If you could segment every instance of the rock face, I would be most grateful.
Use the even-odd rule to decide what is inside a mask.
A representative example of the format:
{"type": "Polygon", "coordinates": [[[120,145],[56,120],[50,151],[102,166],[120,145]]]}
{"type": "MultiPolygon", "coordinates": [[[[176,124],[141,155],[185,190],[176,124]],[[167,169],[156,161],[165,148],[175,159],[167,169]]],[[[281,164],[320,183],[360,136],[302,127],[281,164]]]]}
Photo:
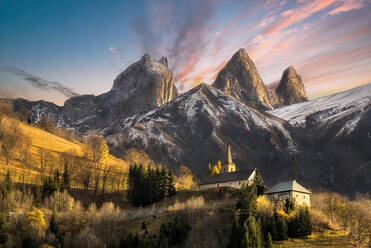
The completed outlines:
{"type": "Polygon", "coordinates": [[[231,96],[247,104],[262,110],[270,110],[274,108],[305,101],[307,97],[301,77],[298,75],[293,66],[291,66],[284,71],[280,82],[277,88],[273,90],[267,89],[260,76],[253,62],[249,57],[245,49],[239,49],[232,57],[227,64],[218,74],[213,86],[231,96]]]}
{"type": "Polygon", "coordinates": [[[299,76],[293,66],[290,66],[284,71],[281,79],[278,86],[275,90],[276,93],[278,98],[279,104],[279,105],[284,106],[302,102],[307,100],[308,98],[305,91],[305,88],[300,75],[299,76]]]}
{"type": "Polygon", "coordinates": [[[213,84],[214,87],[235,98],[250,105],[263,110],[273,109],[274,105],[274,98],[264,84],[253,62],[249,57],[245,49],[239,49],[232,57],[224,68],[219,72],[215,81],[213,84]]]}
{"type": "Polygon", "coordinates": [[[57,122],[59,126],[70,128],[81,133],[105,127],[110,123],[119,118],[124,118],[136,114],[145,112],[158,107],[170,101],[178,95],[177,90],[175,86],[172,72],[168,69],[167,62],[167,58],[162,57],[160,61],[155,61],[150,55],[145,54],[139,61],[133,64],[115,78],[112,89],[108,92],[97,96],[91,95],[84,95],[73,97],[67,100],[62,108],[46,101],[30,102],[26,100],[20,101],[18,105],[24,105],[25,108],[31,111],[33,117],[33,122],[37,122],[43,114],[57,122]]]}
{"type": "Polygon", "coordinates": [[[105,137],[115,154],[123,156],[128,148],[134,148],[145,151],[154,161],[165,164],[175,170],[181,165],[187,165],[200,179],[205,175],[209,162],[215,163],[219,160],[223,160],[228,136],[231,145],[233,160],[237,165],[237,170],[257,167],[261,170],[267,182],[272,182],[279,178],[288,178],[293,177],[304,178],[305,173],[315,176],[322,170],[310,170],[310,167],[298,167],[301,161],[306,164],[305,152],[309,147],[301,133],[287,122],[283,120],[240,102],[209,85],[201,84],[161,107],[144,114],[135,116],[120,120],[100,131],[105,137]]]}
{"type": "Polygon", "coordinates": [[[26,110],[30,111],[32,124],[33,123],[35,123],[40,120],[43,115],[44,115],[50,119],[54,120],[59,127],[61,127],[65,125],[65,123],[63,115],[63,107],[57,105],[51,102],[43,101],[44,100],[36,101],[30,101],[25,99],[19,98],[12,100],[13,105],[14,109],[14,113],[20,111],[23,106],[26,110]]]}

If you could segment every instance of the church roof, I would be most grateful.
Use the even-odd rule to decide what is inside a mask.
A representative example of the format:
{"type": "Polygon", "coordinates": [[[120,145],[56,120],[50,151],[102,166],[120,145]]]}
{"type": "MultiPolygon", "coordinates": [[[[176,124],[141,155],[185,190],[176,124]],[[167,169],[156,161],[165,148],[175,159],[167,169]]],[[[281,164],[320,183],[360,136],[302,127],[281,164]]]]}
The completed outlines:
{"type": "Polygon", "coordinates": [[[246,169],[248,170],[243,170],[239,171],[231,172],[216,174],[211,177],[206,179],[202,181],[200,185],[211,184],[224,182],[235,181],[245,180],[249,178],[255,169],[246,169]]]}
{"type": "Polygon", "coordinates": [[[270,194],[289,191],[294,191],[311,194],[311,192],[298,183],[297,184],[296,180],[291,180],[289,181],[281,182],[275,185],[268,190],[267,189],[266,194],[270,194]]]}

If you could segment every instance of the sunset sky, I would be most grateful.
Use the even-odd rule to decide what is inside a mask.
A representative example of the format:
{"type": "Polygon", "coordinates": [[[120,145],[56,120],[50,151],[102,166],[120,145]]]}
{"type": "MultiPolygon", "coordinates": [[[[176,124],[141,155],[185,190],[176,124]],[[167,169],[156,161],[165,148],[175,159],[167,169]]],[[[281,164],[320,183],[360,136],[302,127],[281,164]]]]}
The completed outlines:
{"type": "Polygon", "coordinates": [[[169,66],[175,74],[177,88],[183,92],[202,82],[212,83],[217,73],[239,48],[245,48],[254,62],[266,85],[274,84],[280,79],[283,70],[292,64],[302,76],[308,94],[311,98],[350,88],[371,82],[371,0],[356,0],[234,1],[230,0],[116,1],[93,0],[89,1],[69,0],[60,1],[32,0],[0,0],[0,97],[23,97],[33,100],[44,99],[60,105],[69,97],[80,94],[100,94],[110,89],[116,76],[128,66],[139,59],[146,52],[158,59],[162,56],[168,56],[169,66]]]}

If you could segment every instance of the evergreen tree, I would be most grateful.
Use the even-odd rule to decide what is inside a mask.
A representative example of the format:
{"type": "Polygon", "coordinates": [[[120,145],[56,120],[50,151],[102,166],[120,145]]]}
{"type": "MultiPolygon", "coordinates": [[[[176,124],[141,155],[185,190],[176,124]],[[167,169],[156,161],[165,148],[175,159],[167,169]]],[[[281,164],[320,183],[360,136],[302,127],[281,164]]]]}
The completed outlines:
{"type": "Polygon", "coordinates": [[[284,217],[280,215],[275,212],[273,218],[274,222],[273,231],[272,236],[273,234],[273,240],[279,241],[288,239],[287,234],[288,228],[287,223],[285,217],[284,217]]]}
{"type": "Polygon", "coordinates": [[[170,197],[174,196],[175,194],[176,196],[176,191],[174,183],[174,178],[171,168],[168,172],[167,181],[167,195],[170,197]]]}
{"type": "Polygon", "coordinates": [[[59,230],[57,216],[55,208],[52,213],[50,221],[49,226],[50,231],[57,237],[59,230]]]}
{"type": "Polygon", "coordinates": [[[294,211],[295,207],[294,202],[292,201],[288,198],[287,197],[285,201],[284,208],[286,213],[289,214],[293,211],[294,211]]]}
{"type": "Polygon", "coordinates": [[[67,192],[70,188],[70,176],[69,167],[67,162],[65,162],[64,165],[64,171],[62,177],[63,182],[62,183],[63,186],[62,187],[63,190],[67,190],[67,192]]]}
{"type": "Polygon", "coordinates": [[[256,198],[257,200],[256,188],[254,184],[250,186],[246,185],[242,185],[239,196],[236,206],[236,209],[239,210],[239,220],[240,226],[243,226],[245,221],[247,220],[250,215],[256,216],[256,198]]]}
{"type": "Polygon", "coordinates": [[[257,222],[255,218],[251,215],[250,215],[246,222],[246,227],[244,228],[248,231],[248,235],[249,239],[246,247],[257,248],[261,248],[262,246],[262,239],[261,226],[260,222],[257,222]]]}
{"type": "Polygon", "coordinates": [[[289,237],[297,238],[298,237],[304,237],[310,235],[312,232],[312,225],[309,213],[308,208],[303,209],[303,207],[296,216],[289,222],[288,229],[288,233],[289,237]]]}
{"type": "Polygon", "coordinates": [[[273,246],[272,237],[270,233],[271,232],[268,232],[265,243],[265,248],[272,248],[273,246]]]}
{"type": "Polygon", "coordinates": [[[7,242],[8,238],[7,231],[8,233],[7,222],[5,216],[6,215],[1,214],[0,217],[0,244],[5,244],[7,242]]]}
{"type": "Polygon", "coordinates": [[[2,192],[1,192],[4,197],[5,197],[13,191],[13,184],[10,172],[8,169],[6,174],[4,184],[3,182],[2,192]]]}
{"type": "Polygon", "coordinates": [[[42,202],[42,192],[41,187],[37,186],[37,187],[34,193],[34,204],[36,207],[40,207],[42,202]]]}
{"type": "Polygon", "coordinates": [[[256,169],[255,175],[253,181],[253,183],[256,187],[258,197],[259,196],[264,195],[265,191],[267,190],[267,186],[264,185],[263,180],[258,169],[256,169]]]}

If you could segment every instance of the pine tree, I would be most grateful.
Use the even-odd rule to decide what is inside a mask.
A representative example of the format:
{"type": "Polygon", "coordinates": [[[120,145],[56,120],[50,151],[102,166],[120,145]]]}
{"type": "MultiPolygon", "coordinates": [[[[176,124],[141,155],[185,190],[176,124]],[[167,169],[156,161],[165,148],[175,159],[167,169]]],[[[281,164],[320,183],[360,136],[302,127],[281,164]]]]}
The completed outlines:
{"type": "Polygon", "coordinates": [[[10,172],[8,169],[6,174],[4,184],[3,182],[2,192],[1,192],[4,197],[5,197],[13,191],[13,184],[10,172]]]}
{"type": "Polygon", "coordinates": [[[269,231],[266,238],[265,247],[266,248],[272,248],[273,246],[272,237],[269,231]]]}
{"type": "Polygon", "coordinates": [[[293,211],[294,211],[295,207],[294,202],[292,201],[288,198],[286,198],[284,206],[285,207],[285,211],[288,215],[289,214],[293,211]]]}
{"type": "Polygon", "coordinates": [[[57,237],[59,229],[57,217],[57,216],[55,208],[52,213],[50,221],[49,226],[50,231],[57,237]]]}
{"type": "Polygon", "coordinates": [[[174,196],[175,194],[176,196],[176,191],[174,183],[174,178],[171,168],[168,172],[167,181],[167,195],[170,197],[174,196]]]}
{"type": "Polygon", "coordinates": [[[70,188],[70,174],[68,164],[69,163],[65,162],[64,167],[64,171],[62,177],[62,182],[63,180],[62,184],[63,186],[62,185],[63,190],[67,190],[67,192],[70,188]]]}
{"type": "Polygon", "coordinates": [[[264,185],[263,180],[258,169],[256,169],[255,175],[253,181],[253,183],[256,187],[258,197],[259,196],[264,195],[265,191],[267,190],[267,186],[264,185]]]}
{"type": "Polygon", "coordinates": [[[243,226],[245,221],[247,220],[250,215],[256,216],[256,201],[257,197],[256,192],[256,188],[254,184],[250,185],[252,186],[244,185],[243,185],[240,191],[239,198],[236,205],[236,209],[239,210],[239,222],[241,226],[243,226]]]}
{"type": "Polygon", "coordinates": [[[282,216],[277,214],[275,212],[273,218],[275,223],[273,235],[273,240],[282,241],[280,240],[285,240],[288,238],[287,235],[288,228],[286,219],[282,216]]]}
{"type": "Polygon", "coordinates": [[[304,237],[310,235],[312,231],[312,225],[309,213],[308,208],[304,208],[306,209],[300,209],[299,213],[289,222],[288,229],[288,234],[289,236],[294,238],[299,237],[304,237]]]}
{"type": "Polygon", "coordinates": [[[251,215],[250,215],[246,222],[247,229],[249,238],[249,242],[248,242],[246,247],[257,248],[261,248],[262,246],[262,238],[261,240],[262,235],[261,230],[261,226],[260,222],[257,222],[255,218],[251,215]]]}

